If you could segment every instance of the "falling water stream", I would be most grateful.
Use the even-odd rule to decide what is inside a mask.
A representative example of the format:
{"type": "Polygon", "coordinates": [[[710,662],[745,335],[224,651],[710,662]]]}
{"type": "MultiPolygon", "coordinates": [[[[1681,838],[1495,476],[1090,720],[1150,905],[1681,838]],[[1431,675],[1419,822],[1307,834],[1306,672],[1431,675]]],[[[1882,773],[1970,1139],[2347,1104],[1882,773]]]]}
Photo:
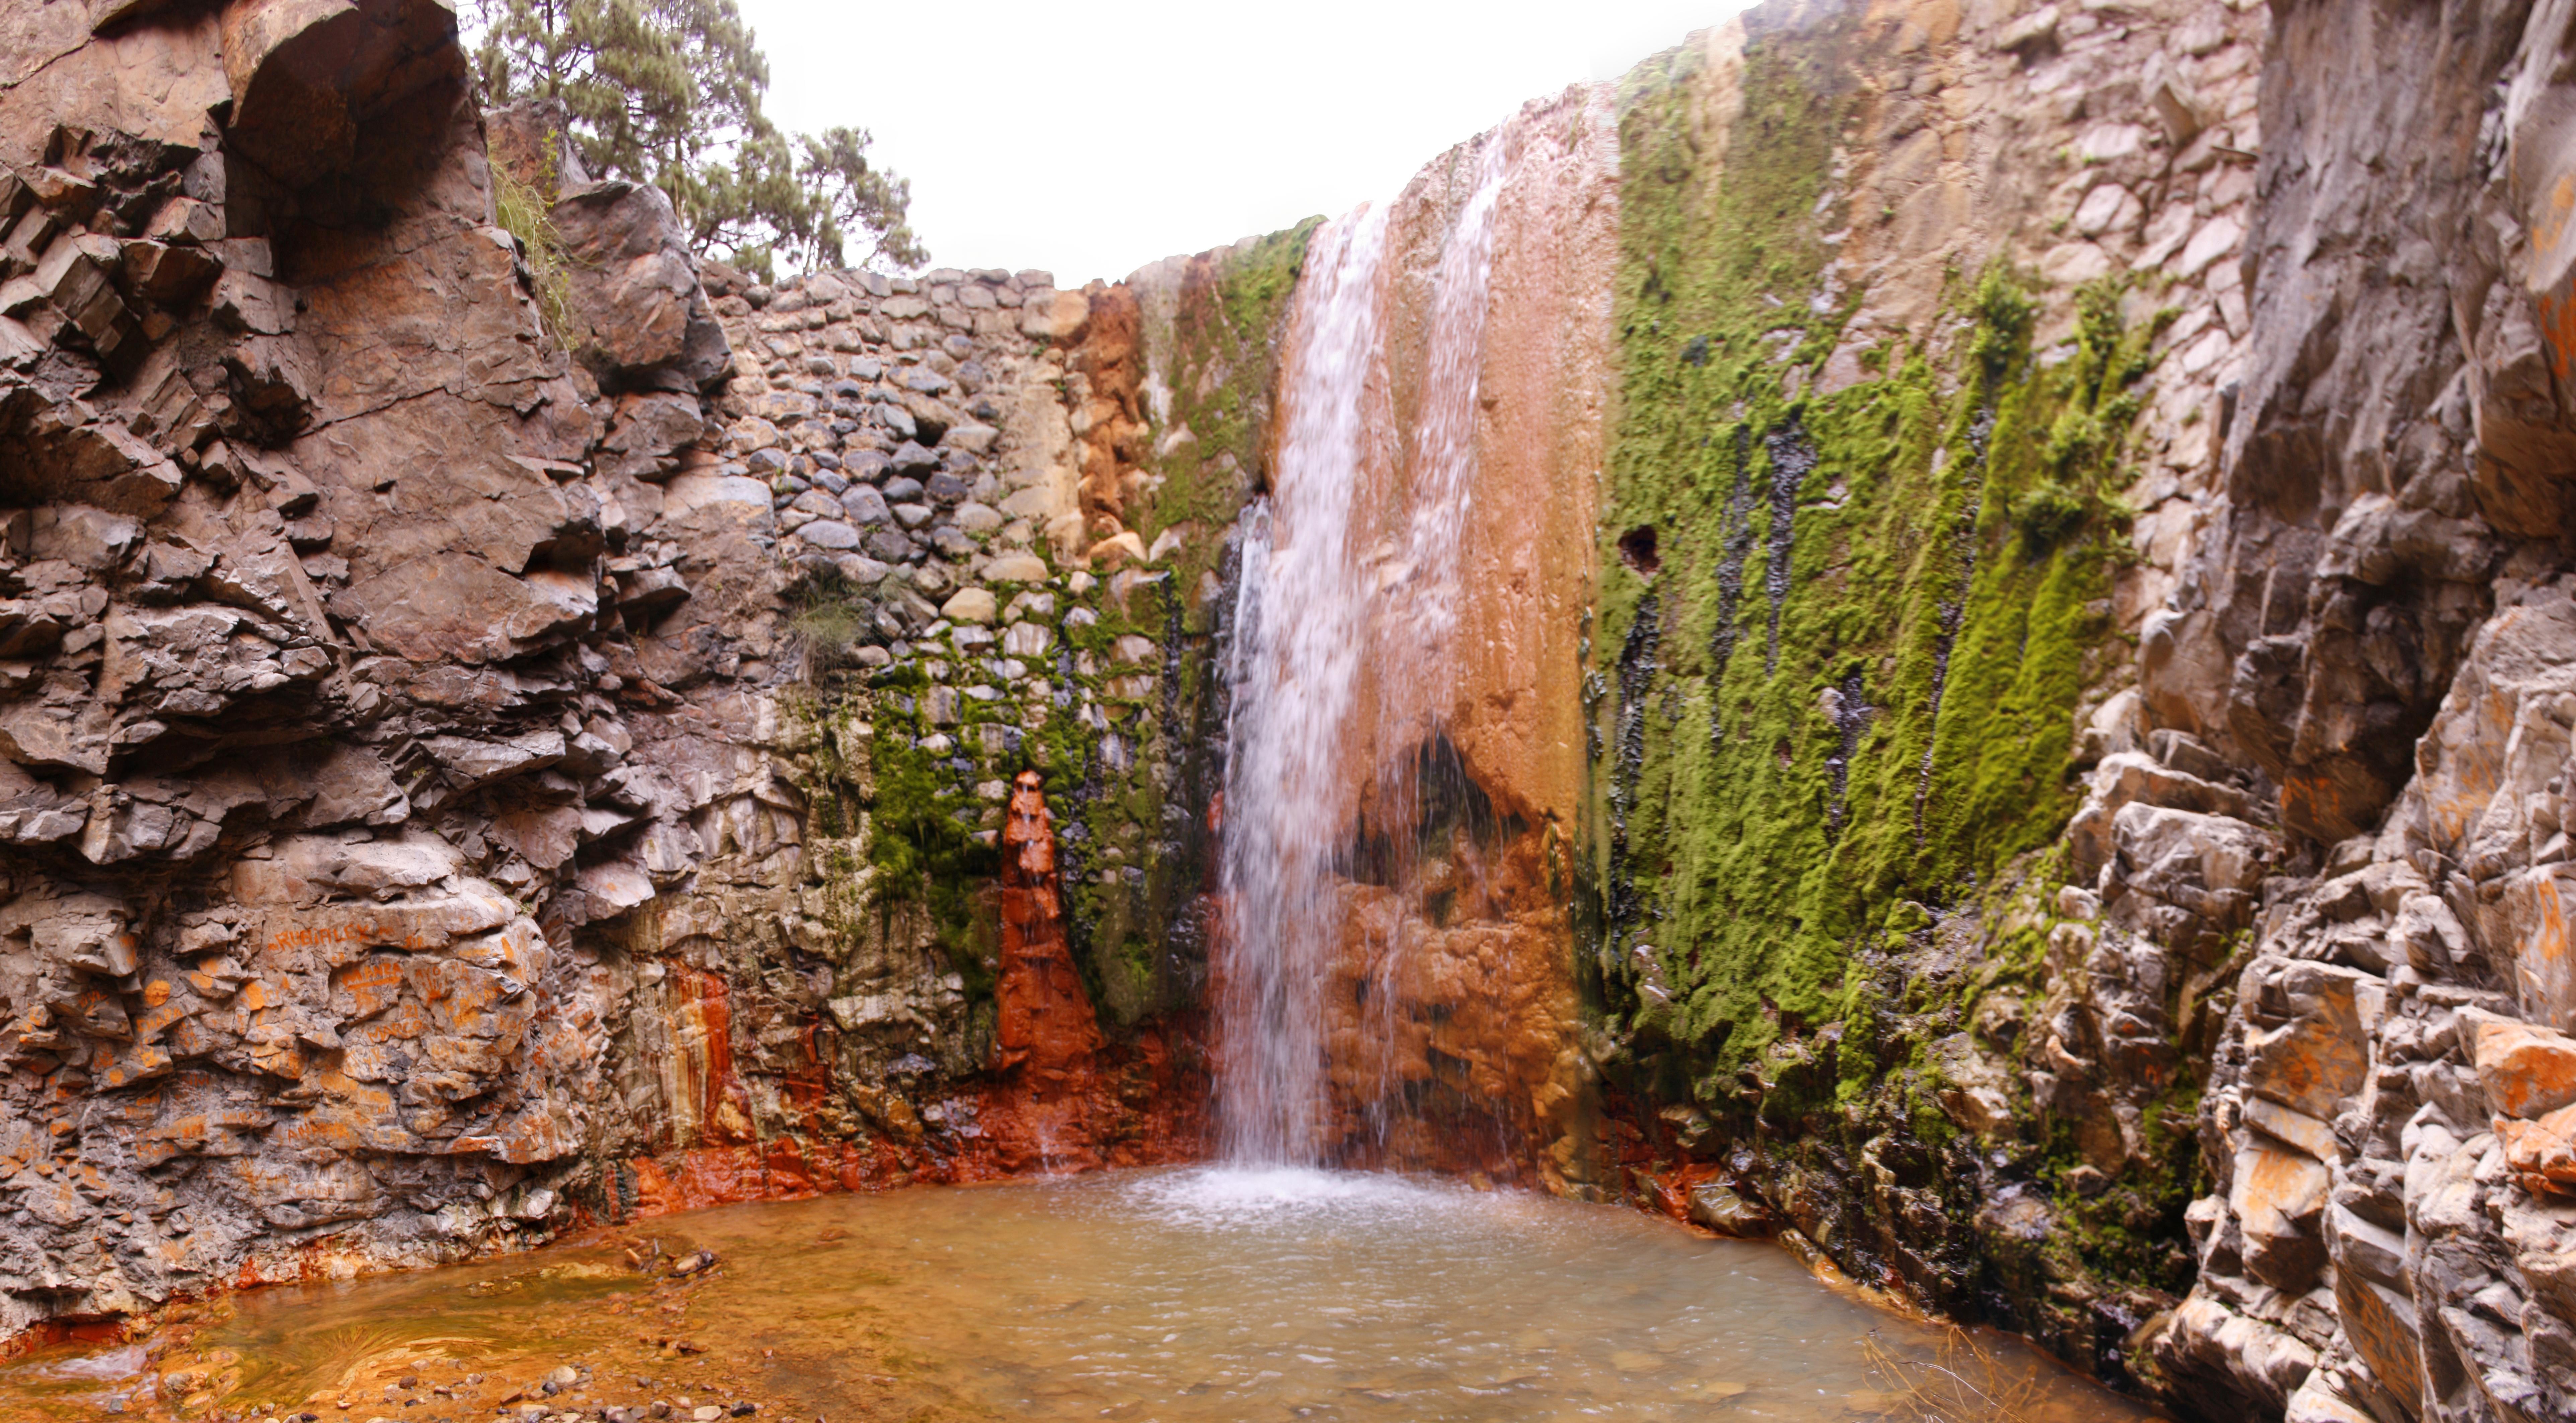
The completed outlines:
{"type": "Polygon", "coordinates": [[[1217,1102],[1225,1159],[1241,1163],[1311,1163],[1318,1158],[1324,1071],[1322,981],[1339,930],[1331,863],[1348,816],[1343,733],[1359,674],[1365,605],[1352,588],[1351,516],[1367,438],[1371,368],[1379,357],[1379,273],[1387,235],[1387,209],[1374,206],[1324,227],[1312,239],[1295,307],[1274,491],[1250,513],[1236,623],[1222,877],[1230,907],[1226,954],[1219,973],[1217,1102]]]}
{"type": "MultiPolygon", "coordinates": [[[[1460,600],[1460,546],[1475,485],[1478,377],[1493,267],[1496,209],[1509,172],[1510,126],[1477,145],[1472,189],[1449,220],[1433,281],[1419,410],[1407,431],[1390,433],[1386,261],[1390,207],[1373,204],[1323,228],[1314,236],[1288,339],[1273,492],[1253,513],[1238,598],[1223,874],[1231,912],[1218,1004],[1217,1105],[1224,1159],[1237,1164],[1313,1164],[1329,1158],[1325,986],[1347,929],[1339,887],[1362,784],[1380,822],[1411,824],[1421,801],[1418,758],[1379,746],[1380,763],[1353,775],[1354,718],[1436,734],[1460,600]],[[1402,490],[1401,528],[1363,548],[1368,480],[1402,490]]],[[[1388,941],[1364,946],[1380,977],[1395,973],[1405,945],[1388,941]]],[[[1395,1028],[1381,1020],[1368,1025],[1382,1038],[1395,1028]]]]}

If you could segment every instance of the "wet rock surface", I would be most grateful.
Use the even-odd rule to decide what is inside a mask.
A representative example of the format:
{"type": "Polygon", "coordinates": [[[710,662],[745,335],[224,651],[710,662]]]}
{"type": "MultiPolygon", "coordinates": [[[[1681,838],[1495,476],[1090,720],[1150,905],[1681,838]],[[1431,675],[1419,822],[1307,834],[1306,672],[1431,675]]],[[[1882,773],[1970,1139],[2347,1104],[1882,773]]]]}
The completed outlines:
{"type": "MultiPolygon", "coordinates": [[[[1698,941],[1654,921],[1690,903],[1658,863],[1697,854],[1662,764],[1707,636],[1719,678],[1739,687],[1745,552],[1765,534],[1746,494],[1763,476],[1746,453],[1721,470],[1738,491],[1702,551],[1664,509],[1606,516],[1625,535],[1603,583],[1632,619],[1596,641],[1596,755],[1606,797],[1602,1186],[1719,1230],[1780,1230],[1865,1280],[2026,1329],[2066,1359],[2204,1418],[2393,1419],[2569,1417],[2568,1182],[2560,1036],[2572,1026],[2556,876],[2567,730],[2557,706],[2569,619],[2561,529],[2563,224],[2534,205],[2555,176],[2556,12],[2464,5],[2375,20],[2344,7],[2186,8],[2107,26],[2058,6],[1853,17],[1763,11],[1669,70],[1675,89],[1766,129],[1784,72],[1851,105],[1851,128],[1898,146],[1835,151],[1835,178],[1859,187],[1814,299],[1858,301],[1838,340],[1906,308],[1909,272],[1943,245],[1905,206],[1937,191],[2033,272],[2038,370],[2096,278],[2119,277],[2123,317],[2151,316],[2148,362],[2120,409],[2127,552],[2101,605],[2112,633],[2070,697],[2064,802],[2019,849],[1947,870],[1922,859],[1883,898],[1810,896],[1796,912],[1840,914],[1840,944],[1816,975],[1758,957],[1759,1017],[1712,1009],[1698,941]],[[2073,121],[2078,165],[1953,166],[2073,121]],[[1891,187],[1909,133],[1938,134],[1946,163],[1891,187]],[[1723,606],[1715,635],[1684,620],[1723,606]]],[[[1824,712],[1769,746],[1785,776],[1813,763],[1813,842],[1782,871],[1864,875],[1871,757],[1910,758],[1904,663],[1852,659],[1801,692],[1824,712]],[[1835,714],[1857,685],[1890,731],[1877,741],[1835,714]]],[[[1975,582],[2036,556],[2031,496],[1996,497],[2011,429],[1968,411],[1992,516],[1938,628],[1930,706],[1948,720],[1963,683],[2039,650],[1978,648],[1975,582]]],[[[1919,856],[1940,824],[1940,767],[1980,748],[1926,739],[1910,829],[1919,856]]],[[[1865,487],[1858,460],[1798,502],[1794,537],[1865,487]]],[[[1689,279],[1658,268],[1629,308],[1642,328],[1689,279]]],[[[1827,549],[1789,579],[1850,580],[1868,565],[1827,549]]],[[[1661,337],[1694,370],[1726,349],[1685,329],[1661,337]]],[[[1793,395],[1831,388],[1839,354],[1784,378],[1793,395]]],[[[1747,718],[1719,704],[1704,719],[1720,750],[1747,718]]],[[[1827,470],[1847,454],[1811,403],[1827,470]]],[[[1761,923],[1781,939],[1813,930],[1776,909],[1761,923]]],[[[1845,220],[1828,185],[1816,226],[1845,220]]]]}

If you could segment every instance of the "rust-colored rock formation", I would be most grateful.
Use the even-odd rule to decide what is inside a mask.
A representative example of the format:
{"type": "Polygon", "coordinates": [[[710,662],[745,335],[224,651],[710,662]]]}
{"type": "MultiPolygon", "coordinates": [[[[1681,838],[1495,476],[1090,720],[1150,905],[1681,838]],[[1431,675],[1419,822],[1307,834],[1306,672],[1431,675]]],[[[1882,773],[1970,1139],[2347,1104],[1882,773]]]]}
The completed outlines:
{"type": "Polygon", "coordinates": [[[1055,841],[1038,773],[1024,770],[1014,781],[1002,834],[1003,866],[999,881],[1002,932],[997,1067],[1039,1096],[1074,1091],[1091,1078],[1103,1042],[1093,1008],[1071,960],[1058,888],[1055,841]]]}
{"type": "Polygon", "coordinates": [[[732,1034],[725,982],[714,975],[683,973],[671,1009],[677,1098],[694,1103],[696,1127],[656,1142],[657,1152],[622,1163],[611,1215],[653,1215],[681,1209],[927,1182],[980,1180],[1023,1173],[1159,1164],[1196,1158],[1203,1148],[1200,1117],[1204,1091],[1186,1026],[1161,1025],[1115,1048],[1105,1038],[1069,947],[1056,861],[1056,841],[1038,773],[1018,776],[999,838],[1004,857],[995,890],[1000,932],[993,1073],[968,1102],[931,1108],[971,1118],[943,1124],[974,1133],[933,1151],[921,1112],[901,1096],[863,1082],[836,1082],[829,1058],[803,1043],[804,1067],[788,1071],[787,1130],[761,1133],[752,1124],[748,1094],[728,1047],[732,1034]],[[852,1142],[840,1103],[855,1095],[885,1130],[869,1143],[852,1142]]]}
{"type": "Polygon", "coordinates": [[[1138,299],[1127,284],[1094,283],[1085,290],[1090,318],[1078,345],[1072,351],[1068,369],[1081,380],[1082,397],[1073,414],[1079,461],[1081,506],[1094,563],[1106,567],[1144,554],[1144,545],[1127,527],[1128,503],[1136,485],[1138,460],[1151,435],[1141,406],[1145,361],[1138,299]]]}
{"type": "Polygon", "coordinates": [[[1352,1163],[1484,1174],[1495,1180],[1538,1181],[1537,1149],[1566,1135],[1576,1079],[1566,1055],[1574,1008],[1566,947],[1571,931],[1561,893],[1551,892],[1544,829],[1486,841],[1462,825],[1393,884],[1352,883],[1343,888],[1344,933],[1327,988],[1329,1079],[1340,1118],[1334,1132],[1352,1163]]]}
{"type": "Polygon", "coordinates": [[[1098,1058],[1104,1043],[1093,1008],[1072,960],[1058,888],[1054,838],[1038,773],[1024,770],[1015,780],[1001,836],[1003,863],[999,886],[1001,941],[996,1065],[1013,1108],[1008,1126],[997,1132],[1000,1159],[1010,1169],[1098,1165],[1087,1121],[1100,1089],[1098,1058]]]}

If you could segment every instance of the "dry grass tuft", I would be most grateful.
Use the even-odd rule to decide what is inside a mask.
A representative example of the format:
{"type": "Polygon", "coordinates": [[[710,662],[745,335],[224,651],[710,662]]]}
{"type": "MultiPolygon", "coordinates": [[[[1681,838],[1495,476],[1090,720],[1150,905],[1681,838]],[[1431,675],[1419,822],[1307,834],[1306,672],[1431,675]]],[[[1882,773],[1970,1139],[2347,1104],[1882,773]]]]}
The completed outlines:
{"type": "Polygon", "coordinates": [[[488,164],[494,188],[496,223],[518,240],[532,279],[533,291],[546,332],[569,351],[583,336],[581,324],[572,307],[570,272],[572,261],[551,218],[546,189],[553,185],[550,170],[539,183],[524,182],[496,159],[488,164]]]}
{"type": "Polygon", "coordinates": [[[1874,1328],[1862,1339],[1862,1350],[1871,1370],[1895,1399],[1880,1416],[1905,1423],[2036,1423],[2043,1382],[2037,1371],[2013,1368],[1965,1329],[1953,1326],[1943,1329],[1938,1354],[1930,1360],[1898,1352],[1874,1328]]]}

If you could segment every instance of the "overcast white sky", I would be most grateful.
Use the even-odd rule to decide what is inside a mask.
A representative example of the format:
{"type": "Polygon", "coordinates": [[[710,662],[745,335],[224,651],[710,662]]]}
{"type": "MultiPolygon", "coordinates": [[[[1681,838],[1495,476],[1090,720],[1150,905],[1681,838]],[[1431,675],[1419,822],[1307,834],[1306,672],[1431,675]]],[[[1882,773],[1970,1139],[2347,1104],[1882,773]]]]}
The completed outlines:
{"type": "Polygon", "coordinates": [[[912,219],[938,266],[1047,267],[1065,284],[1121,276],[1163,255],[1194,252],[1389,195],[1436,153],[1502,120],[1524,100],[1584,79],[1605,78],[1744,7],[1741,0],[1272,0],[962,0],[855,5],[846,0],[739,0],[771,64],[770,115],[792,131],[849,123],[874,132],[873,157],[913,181],[912,219]]]}

